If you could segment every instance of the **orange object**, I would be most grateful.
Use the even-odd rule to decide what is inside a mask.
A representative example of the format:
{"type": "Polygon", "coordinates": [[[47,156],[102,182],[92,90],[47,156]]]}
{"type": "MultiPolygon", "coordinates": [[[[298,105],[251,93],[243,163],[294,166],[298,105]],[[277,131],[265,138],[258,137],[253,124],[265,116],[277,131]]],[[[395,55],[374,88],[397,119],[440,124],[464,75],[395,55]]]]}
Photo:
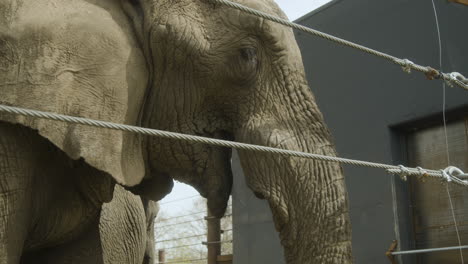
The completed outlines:
{"type": "Polygon", "coordinates": [[[449,0],[449,2],[459,3],[460,4],[467,5],[468,7],[468,0],[449,0]]]}

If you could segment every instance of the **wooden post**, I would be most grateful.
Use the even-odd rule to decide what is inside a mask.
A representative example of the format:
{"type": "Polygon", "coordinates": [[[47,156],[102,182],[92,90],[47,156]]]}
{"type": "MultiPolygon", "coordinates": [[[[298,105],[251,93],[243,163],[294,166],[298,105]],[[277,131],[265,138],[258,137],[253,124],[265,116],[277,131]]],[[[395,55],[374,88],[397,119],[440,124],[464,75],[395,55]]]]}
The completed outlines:
{"type": "Polygon", "coordinates": [[[166,262],[165,259],[165,250],[159,250],[158,253],[158,263],[161,264],[165,263],[166,262]]]}
{"type": "Polygon", "coordinates": [[[220,219],[215,217],[210,213],[208,208],[208,217],[206,217],[207,223],[207,246],[208,250],[207,263],[210,264],[217,264],[217,259],[221,252],[221,244],[219,243],[221,239],[220,224],[220,219]]]}

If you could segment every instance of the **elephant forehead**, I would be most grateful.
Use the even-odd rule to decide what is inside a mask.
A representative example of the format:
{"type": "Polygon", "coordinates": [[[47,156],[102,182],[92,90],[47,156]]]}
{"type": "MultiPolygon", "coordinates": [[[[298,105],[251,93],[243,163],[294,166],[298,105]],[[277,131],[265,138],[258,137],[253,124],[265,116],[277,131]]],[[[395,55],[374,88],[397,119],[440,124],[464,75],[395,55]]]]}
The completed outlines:
{"type": "MultiPolygon", "coordinates": [[[[257,30],[262,29],[258,27],[267,22],[260,18],[252,15],[241,12],[223,5],[218,5],[214,6],[203,0],[177,0],[169,1],[157,1],[153,3],[151,10],[153,23],[164,25],[171,24],[182,24],[189,23],[191,27],[206,27],[210,28],[211,26],[218,27],[223,25],[218,24],[220,18],[229,24],[238,25],[243,28],[248,27],[253,27],[257,30]]],[[[288,18],[273,0],[234,0],[232,1],[261,11],[270,14],[286,19],[288,18]]]]}
{"type": "Polygon", "coordinates": [[[177,42],[179,46],[181,42],[187,44],[179,47],[192,46],[192,48],[200,48],[208,45],[207,44],[206,17],[209,16],[208,10],[201,1],[189,1],[181,0],[179,1],[159,1],[153,4],[151,14],[151,30],[153,34],[151,41],[153,45],[161,44],[166,41],[177,42]]]}
{"type": "MultiPolygon", "coordinates": [[[[225,30],[231,31],[235,29],[249,33],[277,43],[281,46],[283,41],[294,41],[292,30],[276,23],[251,14],[246,13],[221,5],[217,7],[218,14],[224,25],[228,27],[225,30]]],[[[275,2],[268,0],[252,1],[238,0],[237,2],[248,7],[261,11],[265,13],[285,19],[288,19],[284,13],[275,2]]],[[[218,29],[219,31],[224,29],[218,29]]]]}

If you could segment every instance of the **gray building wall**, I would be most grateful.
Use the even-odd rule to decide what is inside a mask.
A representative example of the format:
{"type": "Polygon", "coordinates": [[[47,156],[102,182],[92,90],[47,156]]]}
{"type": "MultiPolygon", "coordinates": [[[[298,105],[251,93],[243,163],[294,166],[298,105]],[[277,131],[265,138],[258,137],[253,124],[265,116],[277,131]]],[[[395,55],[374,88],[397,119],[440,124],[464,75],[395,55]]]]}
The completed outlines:
{"type": "Polygon", "coordinates": [[[232,198],[233,210],[233,240],[234,264],[259,264],[263,263],[274,264],[284,264],[283,250],[281,246],[278,234],[275,230],[271,212],[268,205],[267,201],[258,199],[247,187],[238,156],[235,150],[232,159],[232,168],[234,175],[232,198]]]}
{"type": "MultiPolygon", "coordinates": [[[[442,81],[427,81],[422,73],[415,72],[409,75],[403,72],[401,68],[382,59],[302,33],[297,33],[296,37],[301,48],[309,82],[334,138],[339,156],[393,164],[406,164],[403,133],[414,127],[442,121],[442,81]]],[[[396,56],[409,59],[420,64],[439,67],[439,53],[438,38],[431,0],[337,0],[296,21],[302,24],[396,56]]],[[[344,166],[350,201],[350,210],[353,232],[353,249],[356,263],[389,263],[384,254],[394,239],[400,240],[402,249],[411,248],[411,229],[406,184],[396,177],[390,176],[382,170],[344,166]]],[[[235,264],[263,263],[285,263],[280,256],[282,252],[266,203],[255,198],[244,184],[240,166],[233,164],[235,174],[233,196],[234,244],[235,264]]],[[[457,4],[436,0],[436,6],[438,11],[442,42],[443,71],[458,71],[468,75],[468,36],[465,29],[468,24],[468,7],[457,4]]],[[[460,88],[446,88],[448,118],[468,114],[468,93],[460,88]]],[[[411,256],[404,263],[413,263],[411,256]]]]}

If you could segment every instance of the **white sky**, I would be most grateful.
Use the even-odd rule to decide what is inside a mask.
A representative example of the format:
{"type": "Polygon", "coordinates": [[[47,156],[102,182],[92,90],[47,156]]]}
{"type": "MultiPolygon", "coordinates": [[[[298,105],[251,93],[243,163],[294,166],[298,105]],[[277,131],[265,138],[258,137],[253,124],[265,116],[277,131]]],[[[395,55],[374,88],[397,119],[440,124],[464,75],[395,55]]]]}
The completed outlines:
{"type": "MultiPolygon", "coordinates": [[[[169,214],[176,214],[181,211],[189,210],[193,200],[193,196],[198,195],[198,192],[190,186],[176,181],[172,192],[167,196],[160,202],[161,208],[164,211],[169,214]]],[[[275,0],[288,16],[290,20],[294,20],[329,2],[330,0],[275,0]]]]}
{"type": "Polygon", "coordinates": [[[290,20],[295,20],[317,8],[331,1],[332,0],[275,0],[278,4],[283,10],[286,13],[290,20]]]}

